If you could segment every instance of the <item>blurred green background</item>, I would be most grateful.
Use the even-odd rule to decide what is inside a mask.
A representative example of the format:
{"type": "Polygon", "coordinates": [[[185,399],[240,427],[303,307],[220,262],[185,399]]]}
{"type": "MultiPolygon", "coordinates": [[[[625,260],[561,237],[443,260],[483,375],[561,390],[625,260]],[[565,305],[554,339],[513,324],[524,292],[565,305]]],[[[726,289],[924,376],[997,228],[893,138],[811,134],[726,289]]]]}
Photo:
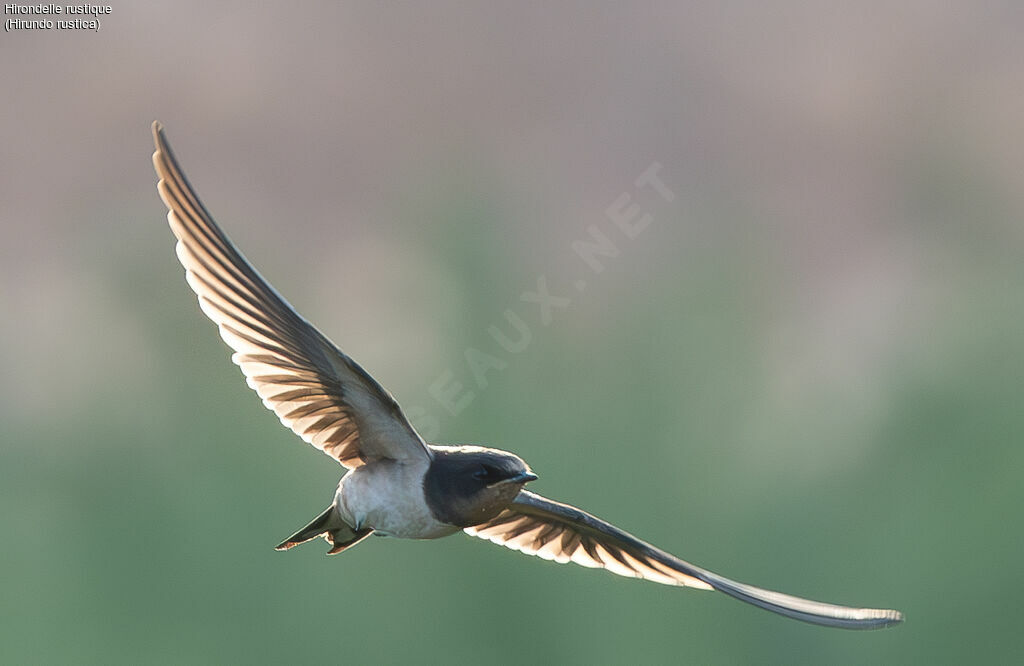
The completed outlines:
{"type": "Polygon", "coordinates": [[[0,198],[2,298],[0,408],[0,663],[61,663],[1011,663],[1024,655],[1018,621],[1022,574],[1024,335],[1024,8],[1016,3],[744,3],[432,5],[318,4],[273,5],[121,2],[96,33],[8,32],[0,40],[0,198]],[[250,391],[184,282],[154,186],[149,122],[162,119],[187,173],[221,224],[279,290],[391,390],[435,441],[484,443],[516,451],[540,473],[536,491],[577,504],[695,563],[750,583],[826,601],[902,609],[906,625],[872,634],[827,630],[774,616],[717,594],[668,588],[529,558],[462,535],[432,543],[374,539],[337,558],[320,541],[282,555],[271,548],[327,504],[342,470],[281,427],[250,391]],[[487,331],[508,309],[523,319],[532,337],[522,353],[504,352],[487,331]],[[653,220],[635,240],[622,235],[605,212],[623,193],[653,220]],[[572,249],[595,228],[620,251],[595,274],[572,249]],[[550,292],[571,299],[544,325],[539,307],[520,298],[544,276],[550,292]],[[434,382],[458,382],[473,398],[453,415],[431,393],[434,382]],[[481,389],[466,362],[467,348],[495,357],[481,389]],[[654,162],[674,201],[633,183],[654,162]]]}

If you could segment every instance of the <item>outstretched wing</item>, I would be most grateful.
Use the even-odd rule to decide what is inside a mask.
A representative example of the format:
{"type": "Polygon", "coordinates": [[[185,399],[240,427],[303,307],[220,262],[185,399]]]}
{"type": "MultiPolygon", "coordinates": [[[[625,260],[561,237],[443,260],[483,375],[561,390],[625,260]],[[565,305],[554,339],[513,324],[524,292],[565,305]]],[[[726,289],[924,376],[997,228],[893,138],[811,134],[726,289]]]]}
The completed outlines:
{"type": "Polygon", "coordinates": [[[524,490],[520,492],[510,507],[489,522],[465,529],[466,533],[524,553],[563,563],[571,561],[586,567],[603,568],[618,575],[641,578],[660,583],[718,590],[736,598],[774,612],[815,624],[852,629],[873,629],[902,622],[902,614],[894,610],[852,608],[808,600],[736,582],[681,560],[577,508],[553,501],[524,490]]]}
{"type": "Polygon", "coordinates": [[[375,458],[431,458],[429,450],[410,424],[393,398],[364,370],[293,309],[268,282],[264,280],[217,225],[188,182],[166,140],[161,124],[153,123],[154,147],[153,162],[159,178],[158,190],[169,211],[167,219],[177,240],[176,252],[204,313],[217,324],[222,337],[233,350],[232,361],[242,369],[248,384],[284,424],[309,443],[351,469],[375,458]]]}

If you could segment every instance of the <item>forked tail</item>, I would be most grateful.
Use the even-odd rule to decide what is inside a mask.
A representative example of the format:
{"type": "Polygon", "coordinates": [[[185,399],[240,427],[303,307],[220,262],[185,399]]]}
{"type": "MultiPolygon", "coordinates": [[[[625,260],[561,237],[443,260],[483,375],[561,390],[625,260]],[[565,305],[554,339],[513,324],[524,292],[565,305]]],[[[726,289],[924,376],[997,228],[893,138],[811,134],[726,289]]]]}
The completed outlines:
{"type": "Polygon", "coordinates": [[[373,532],[370,528],[357,530],[345,523],[331,505],[308,524],[276,547],[275,550],[284,551],[322,535],[333,546],[327,554],[337,554],[356,544],[373,532]]]}

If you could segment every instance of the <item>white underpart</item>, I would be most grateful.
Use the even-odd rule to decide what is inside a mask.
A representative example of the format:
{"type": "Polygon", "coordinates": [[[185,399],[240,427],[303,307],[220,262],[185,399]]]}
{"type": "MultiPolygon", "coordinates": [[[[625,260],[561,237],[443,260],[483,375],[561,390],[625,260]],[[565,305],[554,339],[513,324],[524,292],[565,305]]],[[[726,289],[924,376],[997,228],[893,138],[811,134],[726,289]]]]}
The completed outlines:
{"type": "Polygon", "coordinates": [[[460,529],[437,520],[429,510],[423,490],[423,478],[429,465],[429,460],[402,462],[391,460],[378,460],[357,468],[349,472],[340,482],[335,497],[335,505],[341,517],[352,526],[358,528],[372,528],[380,534],[401,538],[424,539],[438,538],[452,534],[460,529]]]}

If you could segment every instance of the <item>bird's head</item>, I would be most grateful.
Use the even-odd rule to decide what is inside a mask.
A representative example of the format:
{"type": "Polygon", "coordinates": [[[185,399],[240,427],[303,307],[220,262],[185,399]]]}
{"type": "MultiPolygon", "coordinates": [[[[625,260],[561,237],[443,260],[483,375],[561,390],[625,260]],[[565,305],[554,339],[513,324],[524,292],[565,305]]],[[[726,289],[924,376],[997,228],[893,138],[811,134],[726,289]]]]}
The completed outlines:
{"type": "Polygon", "coordinates": [[[461,527],[476,525],[495,517],[513,500],[525,484],[538,478],[521,458],[505,451],[475,446],[431,446],[434,458],[424,480],[424,491],[432,513],[441,521],[461,527]]]}

